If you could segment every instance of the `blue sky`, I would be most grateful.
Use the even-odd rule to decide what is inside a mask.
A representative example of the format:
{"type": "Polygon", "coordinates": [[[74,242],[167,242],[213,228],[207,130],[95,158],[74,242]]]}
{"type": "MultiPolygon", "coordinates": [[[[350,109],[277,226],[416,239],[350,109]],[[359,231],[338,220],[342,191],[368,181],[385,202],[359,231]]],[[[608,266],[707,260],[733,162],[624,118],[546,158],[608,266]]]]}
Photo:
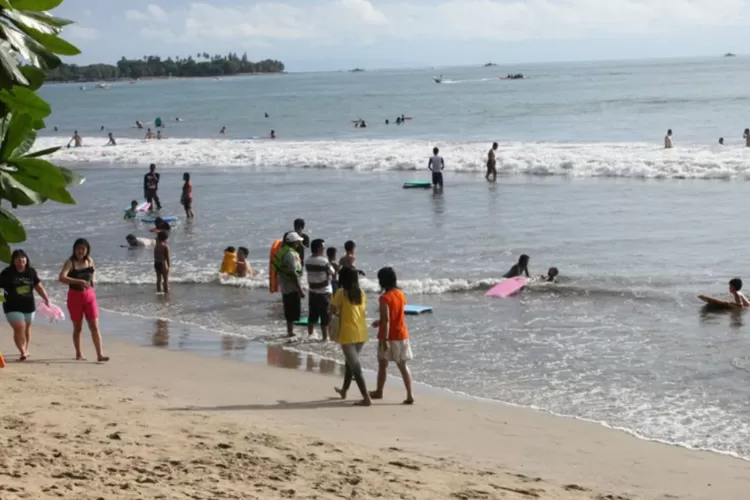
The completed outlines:
{"type": "Polygon", "coordinates": [[[273,58],[282,60],[290,71],[440,66],[475,64],[491,61],[502,64],[509,63],[649,58],[654,57],[718,56],[728,51],[741,53],[750,41],[750,0],[535,0],[282,0],[278,1],[224,0],[129,0],[123,3],[104,0],[66,0],[54,13],[77,21],[63,35],[82,49],[83,54],[69,61],[84,64],[95,62],[113,63],[121,57],[141,57],[145,55],[185,56],[199,52],[218,53],[247,52],[251,59],[273,58]]]}

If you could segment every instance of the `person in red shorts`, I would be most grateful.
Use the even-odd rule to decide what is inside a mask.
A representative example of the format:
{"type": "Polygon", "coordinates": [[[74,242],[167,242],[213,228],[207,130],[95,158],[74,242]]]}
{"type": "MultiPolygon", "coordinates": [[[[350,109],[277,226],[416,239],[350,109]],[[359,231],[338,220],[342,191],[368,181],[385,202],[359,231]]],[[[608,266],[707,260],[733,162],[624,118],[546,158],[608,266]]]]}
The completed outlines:
{"type": "Polygon", "coordinates": [[[59,281],[69,286],[67,298],[67,307],[74,326],[73,337],[77,360],[85,360],[81,346],[81,338],[83,321],[84,317],[88,324],[96,351],[98,362],[105,362],[111,359],[103,354],[102,343],[98,319],[98,306],[94,289],[95,275],[95,264],[90,255],[90,245],[87,240],[80,238],[74,242],[72,255],[65,262],[59,276],[59,281]]]}

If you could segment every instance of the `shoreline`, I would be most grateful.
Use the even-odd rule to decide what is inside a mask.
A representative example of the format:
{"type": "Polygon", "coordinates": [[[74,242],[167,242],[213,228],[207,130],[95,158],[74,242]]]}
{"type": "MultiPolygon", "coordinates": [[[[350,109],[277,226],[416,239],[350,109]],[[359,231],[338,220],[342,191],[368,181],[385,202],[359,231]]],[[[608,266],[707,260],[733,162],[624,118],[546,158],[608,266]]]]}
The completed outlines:
{"type": "Polygon", "coordinates": [[[203,79],[221,79],[248,76],[271,76],[288,74],[287,70],[279,72],[245,73],[240,73],[229,75],[205,76],[163,76],[157,77],[155,76],[141,77],[137,79],[129,78],[83,80],[71,80],[67,81],[57,80],[45,80],[44,84],[69,84],[92,83],[98,82],[111,83],[136,82],[141,81],[176,80],[203,79]]]}
{"type": "MultiPolygon", "coordinates": [[[[121,399],[125,393],[154,416],[199,411],[207,419],[226,417],[240,425],[264,427],[264,431],[282,435],[302,433],[311,438],[345,443],[358,449],[394,447],[411,456],[430,457],[439,464],[446,459],[460,463],[460,467],[502,469],[510,476],[522,473],[529,477],[540,476],[558,484],[555,497],[546,482],[534,481],[533,487],[545,490],[532,498],[608,498],[605,494],[626,495],[620,498],[667,498],[667,493],[682,498],[743,498],[750,480],[750,463],[724,455],[638,439],[626,433],[573,418],[563,418],[532,409],[479,400],[468,395],[457,399],[437,394],[438,389],[417,392],[417,405],[409,409],[397,404],[403,390],[398,379],[392,379],[385,401],[365,410],[329,398],[335,381],[323,375],[174,351],[146,349],[106,336],[105,346],[113,361],[107,365],[70,362],[69,336],[37,324],[32,341],[32,358],[29,363],[16,363],[7,327],[1,345],[9,365],[0,375],[11,379],[32,377],[31,390],[36,391],[33,377],[57,377],[63,390],[83,383],[95,392],[102,383],[112,387],[121,399]],[[565,490],[563,486],[574,484],[588,492],[565,490]],[[591,496],[594,489],[601,497],[591,496]]],[[[34,403],[33,398],[23,398],[11,390],[12,404],[2,405],[9,414],[26,411],[21,406],[34,403]]],[[[104,397],[78,387],[82,403],[89,398],[98,400],[104,397]]],[[[454,492],[451,498],[495,498],[491,496],[459,496],[454,492]]],[[[449,498],[449,492],[434,493],[432,498],[449,498]]],[[[450,475],[448,470],[438,469],[437,475],[450,475]]],[[[475,476],[491,481],[494,476],[475,476]]],[[[115,415],[117,403],[110,402],[115,415]]],[[[367,373],[371,385],[374,374],[367,373]]],[[[46,407],[53,414],[59,409],[46,407]]]]}

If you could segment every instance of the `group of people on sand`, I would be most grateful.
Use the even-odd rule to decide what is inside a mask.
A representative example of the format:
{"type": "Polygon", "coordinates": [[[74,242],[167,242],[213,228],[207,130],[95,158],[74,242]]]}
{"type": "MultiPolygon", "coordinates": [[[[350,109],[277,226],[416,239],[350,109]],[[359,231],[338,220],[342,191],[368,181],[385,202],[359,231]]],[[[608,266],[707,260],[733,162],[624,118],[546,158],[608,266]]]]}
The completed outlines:
{"type": "MultiPolygon", "coordinates": [[[[664,149],[673,149],[673,134],[672,129],[668,129],[666,134],[664,138],[664,149]]],[[[745,142],[745,147],[750,147],[750,128],[746,128],[743,132],[743,139],[745,142]]],[[[725,145],[724,137],[720,137],[718,140],[718,144],[721,146],[725,145]]]]}
{"type": "MultiPolygon", "coordinates": [[[[68,286],[67,301],[67,309],[73,325],[73,342],[76,360],[85,360],[82,347],[82,339],[83,321],[86,320],[91,334],[98,362],[107,362],[110,358],[104,355],[98,317],[98,307],[95,290],[96,272],[95,262],[91,256],[91,247],[86,239],[80,238],[74,242],[72,255],[65,260],[58,277],[59,282],[68,286]]],[[[25,361],[30,357],[31,331],[36,311],[35,291],[40,297],[46,308],[51,306],[49,297],[36,271],[31,265],[29,257],[23,249],[16,249],[11,255],[10,265],[0,272],[0,286],[4,295],[3,309],[6,319],[13,331],[14,342],[19,352],[19,361],[25,361]]]]}
{"type": "Polygon", "coordinates": [[[356,383],[362,398],[356,405],[369,407],[373,400],[382,399],[390,361],[396,363],[402,376],[407,394],[403,404],[414,404],[412,377],[407,362],[413,358],[405,316],[406,297],[399,288],[395,270],[390,267],[381,268],[376,275],[382,292],[379,298],[379,317],[370,326],[378,330],[378,374],[376,391],[368,391],[362,370],[359,354],[369,337],[366,313],[367,296],[361,289],[358,278],[365,273],[356,267],[356,245],[352,240],[345,243],[345,255],[338,261],[336,248],[327,248],[323,239],[310,240],[305,231],[305,220],[297,219],[294,223],[294,230],[284,233],[281,246],[272,262],[279,281],[288,337],[295,337],[294,324],[301,319],[302,301],[308,294],[307,328],[309,337],[313,337],[315,325],[319,323],[323,341],[333,340],[340,344],[345,361],[345,373],[343,385],[335,390],[342,399],[346,399],[352,380],[356,383]],[[310,249],[312,255],[305,259],[305,249],[310,249]],[[306,272],[307,294],[302,280],[306,272]]]}

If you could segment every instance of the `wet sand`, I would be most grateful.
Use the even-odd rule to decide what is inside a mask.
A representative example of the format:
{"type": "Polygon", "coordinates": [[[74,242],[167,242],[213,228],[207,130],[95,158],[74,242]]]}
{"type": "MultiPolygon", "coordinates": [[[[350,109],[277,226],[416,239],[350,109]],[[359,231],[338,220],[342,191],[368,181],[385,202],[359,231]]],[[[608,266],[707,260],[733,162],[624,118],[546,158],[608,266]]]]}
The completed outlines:
{"type": "MultiPolygon", "coordinates": [[[[2,386],[0,468],[0,499],[65,498],[90,499],[150,498],[179,499],[371,498],[432,499],[743,499],[750,487],[750,464],[734,458],[647,442],[605,427],[521,408],[458,397],[418,387],[414,407],[402,407],[403,389],[397,378],[387,387],[385,400],[370,408],[355,408],[348,402],[332,398],[338,379],[325,375],[141,347],[106,337],[109,364],[73,361],[69,335],[36,325],[29,362],[17,363],[10,332],[3,327],[0,346],[9,366],[0,371],[2,386]]],[[[86,354],[93,359],[93,351],[87,338],[86,354]]]]}

